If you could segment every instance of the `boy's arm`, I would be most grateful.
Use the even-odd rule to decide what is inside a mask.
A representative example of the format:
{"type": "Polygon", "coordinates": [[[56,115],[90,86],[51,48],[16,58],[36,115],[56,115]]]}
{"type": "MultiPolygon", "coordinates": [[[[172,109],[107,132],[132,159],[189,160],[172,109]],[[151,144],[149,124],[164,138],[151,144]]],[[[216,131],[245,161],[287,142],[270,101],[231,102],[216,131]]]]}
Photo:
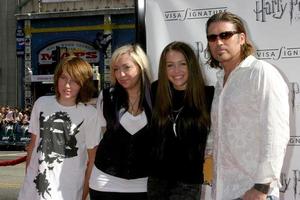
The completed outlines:
{"type": "Polygon", "coordinates": [[[89,192],[89,181],[92,170],[94,163],[95,158],[97,150],[98,145],[97,147],[96,145],[93,149],[89,149],[87,150],[88,154],[88,161],[86,170],[85,175],[84,183],[83,194],[82,199],[85,200],[86,200],[89,192]]]}
{"type": "Polygon", "coordinates": [[[26,163],[26,167],[25,169],[27,173],[27,167],[29,166],[32,154],[32,152],[35,146],[36,136],[35,134],[31,133],[31,137],[30,142],[26,148],[27,154],[26,163]]]}

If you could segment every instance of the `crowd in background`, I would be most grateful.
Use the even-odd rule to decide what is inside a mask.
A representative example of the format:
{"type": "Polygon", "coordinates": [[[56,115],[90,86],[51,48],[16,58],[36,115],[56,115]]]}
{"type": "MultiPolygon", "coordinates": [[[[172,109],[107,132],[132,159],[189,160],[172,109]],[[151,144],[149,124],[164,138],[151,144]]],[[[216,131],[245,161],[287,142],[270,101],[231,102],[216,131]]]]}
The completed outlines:
{"type": "Polygon", "coordinates": [[[31,107],[27,107],[23,109],[19,109],[18,107],[14,107],[10,106],[6,105],[8,106],[0,106],[0,145],[21,145],[25,146],[25,144],[29,141],[30,135],[28,131],[29,120],[31,112],[31,107]]]}

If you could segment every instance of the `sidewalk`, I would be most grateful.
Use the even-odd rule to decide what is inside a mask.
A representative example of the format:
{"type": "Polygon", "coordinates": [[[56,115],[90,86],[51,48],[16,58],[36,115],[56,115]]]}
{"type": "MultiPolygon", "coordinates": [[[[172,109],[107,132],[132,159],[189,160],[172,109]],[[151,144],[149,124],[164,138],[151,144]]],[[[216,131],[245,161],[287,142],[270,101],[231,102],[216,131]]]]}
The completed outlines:
{"type": "MultiPolygon", "coordinates": [[[[24,162],[14,166],[4,166],[0,167],[0,200],[16,200],[19,192],[20,187],[23,182],[25,171],[25,162],[24,162]]],[[[12,160],[20,157],[25,155],[27,154],[23,151],[0,151],[0,161],[5,160],[12,160]]]]}

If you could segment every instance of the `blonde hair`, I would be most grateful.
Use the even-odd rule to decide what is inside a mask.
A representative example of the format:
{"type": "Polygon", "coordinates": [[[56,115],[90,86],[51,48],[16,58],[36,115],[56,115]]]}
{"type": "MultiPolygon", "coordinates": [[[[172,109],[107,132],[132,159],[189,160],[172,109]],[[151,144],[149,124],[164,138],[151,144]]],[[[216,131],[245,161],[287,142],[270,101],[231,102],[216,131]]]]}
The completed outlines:
{"type": "Polygon", "coordinates": [[[116,80],[113,70],[114,63],[118,60],[121,55],[125,54],[129,54],[129,55],[132,59],[134,63],[138,65],[141,71],[142,78],[142,82],[146,79],[148,79],[150,82],[152,78],[151,74],[149,61],[147,56],[141,47],[137,44],[126,44],[128,45],[124,45],[116,49],[113,53],[111,59],[110,67],[111,73],[111,81],[112,85],[115,85],[116,84],[116,80]]]}

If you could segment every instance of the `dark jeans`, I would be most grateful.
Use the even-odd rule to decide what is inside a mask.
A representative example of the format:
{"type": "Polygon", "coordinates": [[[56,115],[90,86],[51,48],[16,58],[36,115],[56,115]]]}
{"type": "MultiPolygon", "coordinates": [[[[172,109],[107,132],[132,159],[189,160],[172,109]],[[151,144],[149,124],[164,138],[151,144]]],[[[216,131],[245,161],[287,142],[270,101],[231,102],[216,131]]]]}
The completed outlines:
{"type": "Polygon", "coordinates": [[[201,192],[201,185],[199,184],[189,184],[177,181],[171,181],[153,177],[149,177],[148,182],[148,199],[151,200],[200,200],[201,192]]]}
{"type": "Polygon", "coordinates": [[[109,192],[103,192],[94,190],[90,188],[89,190],[90,200],[147,200],[147,194],[146,192],[138,193],[127,193],[109,192]]]}

